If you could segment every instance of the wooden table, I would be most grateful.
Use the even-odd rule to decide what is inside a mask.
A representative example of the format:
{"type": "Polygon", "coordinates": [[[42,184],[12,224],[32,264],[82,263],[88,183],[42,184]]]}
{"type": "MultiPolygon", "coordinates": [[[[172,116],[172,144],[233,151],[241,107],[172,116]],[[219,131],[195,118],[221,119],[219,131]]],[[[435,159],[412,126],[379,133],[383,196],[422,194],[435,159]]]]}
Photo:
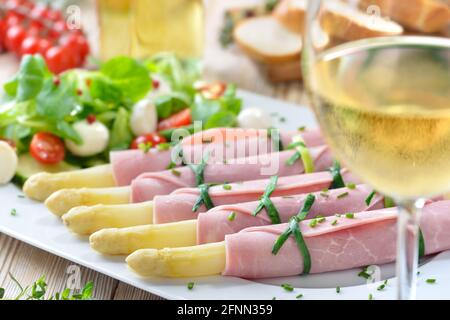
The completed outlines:
{"type": "MultiPolygon", "coordinates": [[[[8,295],[18,291],[9,276],[9,272],[22,283],[27,285],[37,280],[40,276],[45,275],[49,293],[61,291],[72,284],[77,275],[81,276],[79,281],[82,285],[88,281],[93,281],[95,286],[94,297],[98,299],[161,299],[156,296],[89,269],[75,265],[70,261],[58,257],[0,233],[0,286],[6,289],[8,295]]],[[[230,6],[243,3],[254,3],[258,0],[210,0],[216,4],[208,8],[206,34],[205,64],[208,78],[216,78],[234,82],[241,88],[253,91],[277,98],[297,103],[305,103],[301,83],[293,83],[273,85],[266,81],[259,67],[251,61],[236,48],[229,48],[224,52],[217,43],[217,30],[224,5],[230,6]]],[[[95,18],[95,10],[92,6],[93,1],[80,1],[83,23],[88,33],[92,45],[97,51],[98,35],[95,18]]],[[[17,70],[17,60],[10,54],[0,56],[0,82],[2,82],[17,70]]]]}

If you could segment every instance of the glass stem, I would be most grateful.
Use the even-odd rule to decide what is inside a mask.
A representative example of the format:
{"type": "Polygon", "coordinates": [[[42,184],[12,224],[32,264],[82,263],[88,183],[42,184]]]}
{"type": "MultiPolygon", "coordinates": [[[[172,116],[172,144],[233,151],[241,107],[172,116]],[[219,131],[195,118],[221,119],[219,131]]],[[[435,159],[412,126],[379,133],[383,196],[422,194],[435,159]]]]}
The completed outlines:
{"type": "Polygon", "coordinates": [[[421,211],[425,202],[422,198],[418,200],[404,201],[399,203],[399,211],[397,225],[397,253],[396,268],[398,283],[398,287],[397,298],[400,300],[413,300],[416,296],[416,285],[418,262],[419,224],[421,211]]]}

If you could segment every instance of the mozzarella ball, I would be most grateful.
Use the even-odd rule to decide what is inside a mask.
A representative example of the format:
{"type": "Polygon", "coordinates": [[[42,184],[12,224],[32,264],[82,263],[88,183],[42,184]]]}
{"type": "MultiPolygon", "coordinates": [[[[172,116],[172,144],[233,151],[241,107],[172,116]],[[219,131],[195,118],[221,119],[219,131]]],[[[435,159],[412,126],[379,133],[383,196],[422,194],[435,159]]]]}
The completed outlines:
{"type": "Polygon", "coordinates": [[[130,120],[130,126],[134,135],[138,136],[148,134],[156,131],[158,118],[156,108],[152,101],[148,99],[143,99],[136,103],[133,108],[130,120]]]}
{"type": "Polygon", "coordinates": [[[271,127],[272,123],[270,115],[265,111],[261,109],[256,107],[246,108],[241,111],[237,119],[239,127],[249,129],[266,129],[271,127]]]}
{"type": "Polygon", "coordinates": [[[15,174],[17,169],[18,162],[18,158],[16,153],[14,149],[7,143],[3,141],[0,141],[0,184],[5,184],[11,181],[15,174]]]}
{"type": "Polygon", "coordinates": [[[73,140],[66,139],[65,142],[67,149],[72,153],[77,156],[86,157],[95,155],[102,152],[107,148],[109,140],[109,130],[105,125],[98,121],[92,122],[94,123],[89,123],[85,120],[77,122],[73,126],[74,130],[76,131],[81,138],[83,142],[79,145],[72,141],[73,140]]]}

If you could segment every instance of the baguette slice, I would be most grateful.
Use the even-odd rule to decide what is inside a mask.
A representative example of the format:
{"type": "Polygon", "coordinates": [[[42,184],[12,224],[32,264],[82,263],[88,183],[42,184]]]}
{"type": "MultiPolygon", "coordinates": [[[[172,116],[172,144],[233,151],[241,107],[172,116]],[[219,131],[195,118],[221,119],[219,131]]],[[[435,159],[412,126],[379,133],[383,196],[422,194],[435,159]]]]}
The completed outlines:
{"type": "Polygon", "coordinates": [[[324,29],[327,32],[332,36],[347,41],[352,41],[366,38],[384,36],[391,36],[403,34],[403,27],[399,24],[395,22],[387,20],[379,16],[367,14],[341,1],[328,0],[326,3],[326,8],[321,17],[321,22],[324,29]]]}
{"type": "Polygon", "coordinates": [[[372,5],[378,6],[381,14],[387,16],[409,28],[426,33],[434,33],[445,29],[450,22],[450,9],[448,0],[441,1],[427,0],[360,0],[359,5],[362,10],[366,10],[372,5]]]}
{"type": "Polygon", "coordinates": [[[287,62],[300,59],[300,55],[302,47],[302,43],[301,36],[289,30],[282,25],[274,18],[270,16],[265,16],[248,19],[237,26],[234,31],[234,39],[243,51],[251,57],[267,64],[275,64],[287,62]]]}
{"type": "Polygon", "coordinates": [[[306,0],[282,0],[273,11],[273,16],[282,24],[291,31],[296,33],[303,34],[306,14],[306,7],[307,5],[306,0]]]}

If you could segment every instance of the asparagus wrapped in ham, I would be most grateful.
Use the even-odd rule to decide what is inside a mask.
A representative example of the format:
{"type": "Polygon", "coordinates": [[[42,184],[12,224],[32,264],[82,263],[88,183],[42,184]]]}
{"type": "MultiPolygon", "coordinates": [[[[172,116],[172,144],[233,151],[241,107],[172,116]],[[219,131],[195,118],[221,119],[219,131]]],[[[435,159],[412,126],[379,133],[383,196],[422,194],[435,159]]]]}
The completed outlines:
{"type": "Polygon", "coordinates": [[[310,218],[317,217],[321,219],[331,215],[379,209],[384,207],[384,198],[377,194],[371,197],[370,201],[365,201],[372,195],[372,190],[364,185],[349,188],[342,188],[331,190],[325,193],[321,191],[310,194],[303,194],[294,196],[270,198],[272,205],[279,217],[279,221],[273,221],[273,213],[269,213],[267,208],[263,208],[260,212],[256,211],[262,201],[257,201],[218,206],[206,212],[200,213],[197,220],[192,220],[163,224],[148,225],[118,229],[103,229],[93,234],[90,238],[91,248],[104,254],[128,254],[138,249],[147,248],[181,247],[223,241],[226,235],[238,232],[248,227],[270,225],[274,223],[281,223],[288,222],[290,218],[294,216],[306,205],[310,206],[310,218]]]}
{"type": "MultiPolygon", "coordinates": [[[[71,210],[66,214],[62,216],[64,222],[71,231],[80,234],[90,234],[103,228],[119,228],[150,224],[157,224],[196,219],[198,214],[209,209],[203,202],[195,208],[196,204],[204,195],[205,190],[201,191],[200,188],[181,188],[168,195],[156,196],[154,200],[135,204],[109,205],[99,205],[88,207],[78,207],[71,210]]],[[[244,202],[255,201],[263,195],[271,179],[263,179],[212,186],[206,192],[214,206],[244,202]]],[[[279,178],[272,196],[286,196],[323,190],[331,187],[336,176],[336,170],[332,172],[328,171],[284,177],[279,178]]],[[[360,181],[343,168],[340,177],[347,183],[357,183],[360,181]]]]}
{"type": "MultiPolygon", "coordinates": [[[[103,205],[114,204],[138,203],[151,200],[158,195],[167,195],[179,188],[194,187],[199,185],[199,177],[201,177],[201,183],[220,183],[264,179],[275,173],[281,176],[299,175],[305,172],[303,159],[297,157],[299,151],[293,150],[286,151],[229,160],[224,163],[209,162],[197,165],[198,170],[188,166],[157,172],[143,174],[134,180],[130,188],[123,187],[119,190],[121,194],[113,199],[107,196],[105,189],[64,189],[55,193],[46,200],[45,204],[50,211],[58,215],[66,214],[71,208],[88,205],[103,204],[103,205]],[[121,202],[114,201],[119,197],[121,202]],[[128,195],[131,199],[124,200],[128,195]]],[[[327,170],[334,162],[330,150],[326,145],[316,147],[308,148],[308,154],[311,166],[315,172],[327,170]]],[[[114,192],[117,196],[117,192],[108,188],[107,192],[114,192]]]]}
{"type": "MultiPolygon", "coordinates": [[[[252,279],[299,275],[305,272],[306,265],[311,273],[318,273],[348,269],[374,264],[383,264],[395,261],[396,241],[396,228],[397,208],[384,209],[326,218],[324,222],[313,225],[310,220],[303,220],[297,224],[309,256],[299,248],[298,241],[291,234],[279,248],[280,238],[293,224],[284,224],[247,228],[238,233],[227,235],[224,242],[214,243],[191,247],[157,249],[142,249],[135,252],[127,258],[127,262],[132,269],[142,276],[186,277],[220,274],[252,279]]],[[[448,232],[450,225],[450,201],[437,201],[426,205],[423,210],[420,225],[424,244],[422,253],[427,255],[450,249],[450,236],[448,232]]]]}
{"type": "MultiPolygon", "coordinates": [[[[39,173],[29,178],[24,185],[24,193],[30,198],[41,201],[45,200],[53,193],[59,190],[69,188],[104,188],[129,185],[134,178],[143,173],[165,170],[172,160],[172,147],[165,148],[155,147],[145,152],[138,150],[115,151],[110,154],[111,164],[92,168],[54,174],[44,173],[39,173]]],[[[205,150],[216,150],[212,155],[218,161],[235,157],[240,157],[273,152],[274,140],[268,137],[268,130],[235,129],[227,129],[220,128],[203,131],[188,137],[181,142],[182,157],[188,162],[193,162],[200,157],[205,150]]],[[[319,130],[306,130],[302,132],[283,132],[278,135],[282,145],[287,146],[295,135],[301,135],[307,147],[322,145],[324,142],[319,130]]]]}
{"type": "MultiPolygon", "coordinates": [[[[294,150],[286,151],[243,158],[232,159],[225,163],[211,163],[206,165],[201,173],[201,183],[222,183],[261,179],[276,174],[281,177],[286,176],[297,175],[305,172],[304,163],[300,160],[290,164],[288,160],[292,158],[298,152],[294,150]]],[[[179,188],[192,187],[199,185],[199,176],[190,167],[180,167],[179,169],[152,173],[146,173],[141,175],[132,182],[131,187],[132,191],[131,196],[132,202],[140,202],[152,200],[157,195],[169,194],[179,188]]],[[[313,164],[315,171],[325,171],[333,164],[333,157],[330,149],[324,145],[322,146],[309,148],[313,164]]]]}

